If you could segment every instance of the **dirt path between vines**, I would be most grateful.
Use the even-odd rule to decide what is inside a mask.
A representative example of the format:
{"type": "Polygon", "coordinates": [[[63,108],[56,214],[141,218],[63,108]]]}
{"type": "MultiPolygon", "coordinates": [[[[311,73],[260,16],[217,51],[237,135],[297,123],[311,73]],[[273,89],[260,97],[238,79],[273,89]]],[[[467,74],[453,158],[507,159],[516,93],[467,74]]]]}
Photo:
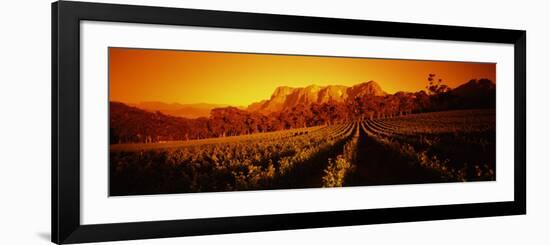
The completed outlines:
{"type": "MultiPolygon", "coordinates": [[[[280,178],[275,186],[277,189],[298,188],[317,188],[322,187],[322,179],[325,174],[324,170],[328,167],[328,158],[335,159],[337,155],[342,154],[344,145],[353,137],[351,132],[349,135],[328,149],[321,151],[310,159],[305,162],[296,165],[293,170],[286,175],[280,178]]],[[[359,126],[358,124],[355,124],[349,131],[352,132],[359,126]]]]}
{"type": "Polygon", "coordinates": [[[411,184],[428,183],[447,182],[436,172],[419,166],[417,162],[404,156],[387,146],[379,142],[361,129],[357,150],[358,150],[357,159],[355,163],[355,170],[347,176],[344,182],[344,186],[386,185],[401,184],[411,184]]]}

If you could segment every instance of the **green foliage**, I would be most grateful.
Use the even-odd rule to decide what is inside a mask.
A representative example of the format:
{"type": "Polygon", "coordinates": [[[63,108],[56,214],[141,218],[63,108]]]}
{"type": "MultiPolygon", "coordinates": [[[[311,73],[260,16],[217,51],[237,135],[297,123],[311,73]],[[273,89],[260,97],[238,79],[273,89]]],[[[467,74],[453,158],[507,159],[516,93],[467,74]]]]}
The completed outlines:
{"type": "Polygon", "coordinates": [[[111,190],[116,194],[147,194],[171,192],[193,192],[216,191],[249,190],[278,188],[274,184],[278,177],[283,176],[292,171],[295,165],[305,162],[322,150],[330,148],[337,142],[351,134],[352,123],[310,129],[307,133],[297,134],[292,131],[286,131],[270,134],[234,142],[220,142],[213,144],[200,144],[170,149],[139,151],[111,151],[110,157],[111,165],[111,190]]]}
{"type": "Polygon", "coordinates": [[[404,117],[365,121],[363,125],[365,131],[386,146],[398,154],[405,156],[423,167],[438,171],[446,179],[461,181],[486,180],[494,180],[496,159],[495,116],[494,110],[460,110],[421,114],[414,114],[404,117]]]}
{"type": "Polygon", "coordinates": [[[323,177],[323,187],[342,187],[344,184],[344,180],[347,174],[354,169],[353,162],[355,162],[357,151],[357,145],[359,137],[359,127],[358,124],[355,128],[355,132],[352,138],[344,145],[342,154],[338,155],[335,161],[329,158],[327,167],[324,171],[325,175],[323,177]]]}
{"type": "MultiPolygon", "coordinates": [[[[363,147],[366,138],[380,146],[380,154],[394,154],[398,157],[393,158],[432,172],[448,181],[462,181],[495,180],[496,149],[495,114],[494,110],[462,110],[444,112],[413,114],[396,117],[372,120],[367,120],[334,125],[221,138],[213,140],[199,140],[180,145],[168,144],[159,149],[122,148],[112,147],[110,154],[110,190],[112,195],[201,192],[269,189],[279,188],[282,183],[291,187],[299,181],[296,176],[302,177],[314,172],[317,185],[321,184],[325,187],[345,186],[347,181],[353,182],[353,177],[367,172],[370,176],[377,176],[359,165],[358,154],[366,151],[359,149],[358,141],[363,147]],[[310,162],[321,163],[314,165],[310,162]]],[[[359,159],[368,162],[368,156],[359,159]]],[[[390,169],[388,176],[393,174],[390,169]]],[[[156,144],[143,144],[147,146],[156,144]]]]}
{"type": "Polygon", "coordinates": [[[325,174],[323,177],[323,187],[342,187],[344,183],[344,179],[346,172],[352,165],[341,155],[339,155],[334,162],[332,159],[328,159],[329,164],[326,170],[324,170],[325,174]]]}

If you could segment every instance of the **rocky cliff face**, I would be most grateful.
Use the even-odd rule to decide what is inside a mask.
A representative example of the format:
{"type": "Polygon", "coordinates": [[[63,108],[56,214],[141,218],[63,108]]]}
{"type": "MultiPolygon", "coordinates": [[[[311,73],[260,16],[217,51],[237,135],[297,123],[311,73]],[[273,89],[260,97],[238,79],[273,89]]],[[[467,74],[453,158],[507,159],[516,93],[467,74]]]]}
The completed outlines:
{"type": "Polygon", "coordinates": [[[249,111],[254,111],[267,114],[267,113],[276,112],[302,104],[303,105],[307,105],[315,103],[343,102],[348,98],[353,98],[357,96],[384,96],[386,94],[375,81],[370,81],[350,87],[339,85],[320,86],[312,85],[301,88],[293,88],[285,86],[276,88],[276,89],[269,100],[265,100],[251,104],[247,109],[249,111]]]}

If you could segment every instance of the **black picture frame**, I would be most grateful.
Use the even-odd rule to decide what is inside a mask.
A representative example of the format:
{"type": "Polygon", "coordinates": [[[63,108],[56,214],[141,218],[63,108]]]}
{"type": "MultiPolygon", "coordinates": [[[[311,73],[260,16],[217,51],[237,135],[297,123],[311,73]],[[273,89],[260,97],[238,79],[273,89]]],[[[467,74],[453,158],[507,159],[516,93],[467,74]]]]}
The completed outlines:
{"type": "Polygon", "coordinates": [[[51,172],[52,176],[51,221],[52,242],[60,244],[171,237],[216,234],[356,225],[464,218],[526,214],[526,31],[422,24],[296,16],[187,9],[61,1],[52,4],[52,145],[51,172]],[[320,212],[195,219],[85,225],[80,224],[80,50],[80,23],[84,20],[226,28],[351,35],[461,41],[514,44],[514,87],[515,111],[514,148],[515,152],[514,167],[514,201],[464,204],[320,212]]]}

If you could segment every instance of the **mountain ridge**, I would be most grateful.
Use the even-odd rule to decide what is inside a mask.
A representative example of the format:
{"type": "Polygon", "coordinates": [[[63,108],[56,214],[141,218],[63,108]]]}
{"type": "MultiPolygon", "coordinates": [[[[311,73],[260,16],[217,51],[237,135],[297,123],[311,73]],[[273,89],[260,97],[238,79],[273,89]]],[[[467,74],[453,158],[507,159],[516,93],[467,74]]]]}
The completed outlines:
{"type": "Polygon", "coordinates": [[[388,94],[374,81],[368,81],[353,86],[335,85],[319,86],[314,84],[304,87],[295,87],[283,86],[277,87],[270,98],[270,99],[252,103],[247,107],[247,111],[254,112],[259,112],[263,114],[268,114],[297,106],[298,104],[309,105],[315,103],[321,104],[331,102],[343,102],[350,97],[352,98],[358,96],[384,96],[388,94]]]}
{"type": "MultiPolygon", "coordinates": [[[[247,106],[234,106],[222,104],[196,103],[191,104],[169,103],[154,101],[127,104],[146,111],[153,112],[159,111],[167,115],[192,119],[203,117],[209,117],[212,110],[216,108],[220,108],[233,107],[250,112],[255,112],[267,115],[271,113],[278,112],[293,108],[299,105],[323,104],[331,102],[336,103],[340,103],[344,102],[349,98],[376,96],[386,96],[391,94],[385,92],[377,82],[371,80],[351,86],[339,85],[331,85],[321,86],[313,84],[303,87],[280,86],[275,88],[269,99],[266,99],[252,103],[247,106]]],[[[477,104],[481,103],[478,98],[490,96],[494,93],[496,86],[492,81],[485,79],[473,79],[450,90],[451,95],[468,99],[461,102],[477,104]]],[[[412,92],[398,92],[393,95],[402,94],[407,94],[412,95],[412,92]]]]}

